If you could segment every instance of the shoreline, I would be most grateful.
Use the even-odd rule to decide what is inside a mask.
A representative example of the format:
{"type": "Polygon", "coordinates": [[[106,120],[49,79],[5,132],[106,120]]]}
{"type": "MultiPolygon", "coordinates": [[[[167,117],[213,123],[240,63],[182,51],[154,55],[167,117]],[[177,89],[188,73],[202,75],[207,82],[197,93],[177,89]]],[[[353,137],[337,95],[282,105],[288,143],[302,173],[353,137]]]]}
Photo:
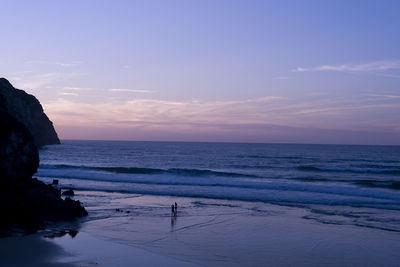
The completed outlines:
{"type": "Polygon", "coordinates": [[[112,194],[108,201],[96,206],[88,207],[89,211],[106,213],[110,216],[83,223],[80,231],[110,242],[138,247],[156,254],[204,266],[286,266],[290,265],[305,266],[325,265],[330,266],[348,265],[359,266],[375,266],[381,264],[388,266],[396,266],[400,259],[393,251],[400,251],[400,233],[396,233],[350,225],[328,224],[304,218],[310,212],[302,208],[281,206],[257,202],[236,201],[209,199],[144,195],[112,194]],[[178,202],[178,215],[175,219],[170,212],[170,203],[178,202]]]}
{"type": "MultiPolygon", "coordinates": [[[[50,230],[33,235],[0,239],[0,247],[12,248],[7,244],[14,238],[14,243],[18,241],[22,247],[28,248],[32,245],[42,244],[34,247],[42,251],[35,257],[28,249],[16,250],[32,259],[37,266],[130,266],[134,264],[145,266],[175,265],[180,266],[344,266],[396,266],[400,260],[400,256],[395,252],[400,250],[400,233],[360,227],[352,225],[328,224],[305,218],[309,211],[300,208],[280,206],[258,202],[233,201],[210,199],[110,193],[98,192],[77,191],[76,198],[85,200],[90,218],[75,223],[77,233],[74,237],[65,233],[61,237],[43,238],[50,230]],[[170,203],[178,202],[178,217],[171,216],[170,203]]],[[[29,264],[21,258],[21,266],[36,266],[29,264]]],[[[9,257],[8,263],[13,262],[9,257]]]]}

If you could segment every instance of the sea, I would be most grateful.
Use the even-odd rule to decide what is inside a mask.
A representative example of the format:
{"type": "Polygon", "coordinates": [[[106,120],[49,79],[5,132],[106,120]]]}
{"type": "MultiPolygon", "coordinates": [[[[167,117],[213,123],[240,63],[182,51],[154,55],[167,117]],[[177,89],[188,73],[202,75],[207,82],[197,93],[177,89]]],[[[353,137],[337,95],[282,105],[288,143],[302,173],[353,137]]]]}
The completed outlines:
{"type": "MultiPolygon", "coordinates": [[[[186,197],[191,199],[222,200],[226,203],[257,203],[302,209],[306,212],[302,215],[304,219],[324,224],[352,225],[356,227],[374,228],[383,231],[400,232],[400,146],[321,145],[291,144],[219,143],[173,142],[105,141],[63,140],[60,145],[47,146],[40,150],[40,166],[35,177],[50,184],[53,179],[58,179],[62,189],[71,188],[79,192],[91,192],[91,197],[82,197],[85,205],[92,206],[116,195],[166,196],[173,197],[186,197]]],[[[105,212],[97,211],[96,216],[105,217],[113,215],[105,212]]]]}

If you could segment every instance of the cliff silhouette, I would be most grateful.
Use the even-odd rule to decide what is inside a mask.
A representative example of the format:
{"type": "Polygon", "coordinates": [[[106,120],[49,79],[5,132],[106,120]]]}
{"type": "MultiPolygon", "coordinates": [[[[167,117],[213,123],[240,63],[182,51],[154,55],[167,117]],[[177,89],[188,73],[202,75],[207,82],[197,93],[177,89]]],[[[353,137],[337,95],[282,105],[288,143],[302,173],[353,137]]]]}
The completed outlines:
{"type": "Polygon", "coordinates": [[[0,107],[11,116],[24,125],[33,137],[35,145],[40,148],[45,145],[56,144],[60,144],[60,141],[54,128],[52,123],[44,112],[40,102],[32,95],[28,94],[22,90],[14,88],[8,80],[4,78],[0,78],[0,107]]]}
{"type": "Polygon", "coordinates": [[[51,185],[46,184],[31,176],[36,172],[39,165],[39,158],[38,147],[48,144],[56,144],[60,142],[51,122],[45,114],[39,102],[35,97],[15,88],[5,79],[1,77],[0,82],[0,219],[0,236],[11,234],[14,229],[21,229],[31,233],[46,226],[48,222],[67,220],[87,215],[86,211],[79,201],[75,201],[67,196],[64,200],[61,196],[61,191],[51,185]]]}

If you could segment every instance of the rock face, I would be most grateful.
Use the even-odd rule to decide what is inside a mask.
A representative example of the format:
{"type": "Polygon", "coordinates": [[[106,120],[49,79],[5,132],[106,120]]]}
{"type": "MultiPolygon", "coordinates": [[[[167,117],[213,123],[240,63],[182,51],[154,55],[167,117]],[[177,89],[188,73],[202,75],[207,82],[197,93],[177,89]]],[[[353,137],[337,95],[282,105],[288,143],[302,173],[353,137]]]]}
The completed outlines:
{"type": "Polygon", "coordinates": [[[46,223],[69,220],[79,217],[86,216],[87,212],[80,202],[72,199],[68,197],[64,199],[61,198],[60,190],[56,189],[51,185],[47,185],[35,178],[31,179],[19,179],[15,180],[7,179],[0,179],[0,236],[10,234],[10,228],[19,228],[28,232],[34,232],[41,228],[45,227],[46,223]]]}
{"type": "Polygon", "coordinates": [[[11,116],[0,106],[0,178],[6,179],[27,178],[31,177],[37,170],[39,163],[39,156],[38,151],[34,143],[33,138],[24,125],[23,125],[11,116]]]}
{"type": "Polygon", "coordinates": [[[60,142],[52,123],[45,114],[39,101],[32,95],[28,94],[22,90],[16,89],[4,78],[0,78],[0,106],[18,121],[26,127],[31,134],[37,147],[41,147],[45,145],[54,144],[59,144],[60,142]]]}
{"type": "Polygon", "coordinates": [[[32,177],[39,165],[38,146],[47,144],[51,141],[59,142],[58,138],[51,123],[45,114],[36,98],[14,88],[4,79],[0,79],[0,205],[0,236],[11,233],[9,229],[18,228],[28,231],[35,231],[45,226],[47,222],[66,220],[87,215],[86,211],[80,202],[67,197],[63,199],[59,190],[32,177]],[[36,129],[33,135],[30,129],[36,129]],[[34,123],[38,122],[38,128],[34,123]]]}

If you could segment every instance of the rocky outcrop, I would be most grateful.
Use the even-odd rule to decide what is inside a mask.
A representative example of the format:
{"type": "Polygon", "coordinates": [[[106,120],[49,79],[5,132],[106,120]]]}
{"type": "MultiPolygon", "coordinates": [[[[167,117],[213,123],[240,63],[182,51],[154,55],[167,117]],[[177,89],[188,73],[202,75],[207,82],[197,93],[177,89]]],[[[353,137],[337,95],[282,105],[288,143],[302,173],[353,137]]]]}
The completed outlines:
{"type": "Polygon", "coordinates": [[[0,236],[10,234],[10,229],[15,228],[24,230],[28,232],[34,232],[41,228],[45,227],[47,223],[61,221],[70,220],[79,217],[86,216],[87,212],[80,202],[72,199],[68,197],[64,199],[61,198],[60,190],[56,189],[51,185],[47,185],[35,178],[31,179],[18,179],[14,180],[8,179],[0,179],[0,236]]]}
{"type": "Polygon", "coordinates": [[[30,178],[37,170],[39,163],[39,156],[37,148],[34,143],[33,138],[24,125],[23,125],[11,116],[0,106],[0,179],[30,178]]]}
{"type": "Polygon", "coordinates": [[[9,114],[26,127],[33,137],[36,146],[40,147],[51,144],[59,144],[60,142],[52,123],[46,115],[39,101],[32,95],[28,94],[22,90],[14,88],[6,78],[0,78],[0,106],[9,114]]]}
{"type": "Polygon", "coordinates": [[[32,177],[39,165],[38,145],[48,144],[49,140],[59,141],[52,125],[45,114],[36,98],[12,87],[5,79],[0,79],[0,86],[0,236],[11,233],[9,229],[18,228],[27,231],[36,231],[50,222],[66,220],[87,215],[86,211],[79,201],[73,200],[69,197],[62,199],[60,190],[51,185],[47,185],[32,177]],[[29,129],[41,128],[32,134],[29,129]],[[52,138],[48,139],[42,139],[42,135],[52,138]],[[34,126],[35,121],[38,122],[38,127],[34,126]],[[34,134],[38,134],[36,140],[34,134]],[[50,133],[46,133],[46,128],[50,133]]]}

